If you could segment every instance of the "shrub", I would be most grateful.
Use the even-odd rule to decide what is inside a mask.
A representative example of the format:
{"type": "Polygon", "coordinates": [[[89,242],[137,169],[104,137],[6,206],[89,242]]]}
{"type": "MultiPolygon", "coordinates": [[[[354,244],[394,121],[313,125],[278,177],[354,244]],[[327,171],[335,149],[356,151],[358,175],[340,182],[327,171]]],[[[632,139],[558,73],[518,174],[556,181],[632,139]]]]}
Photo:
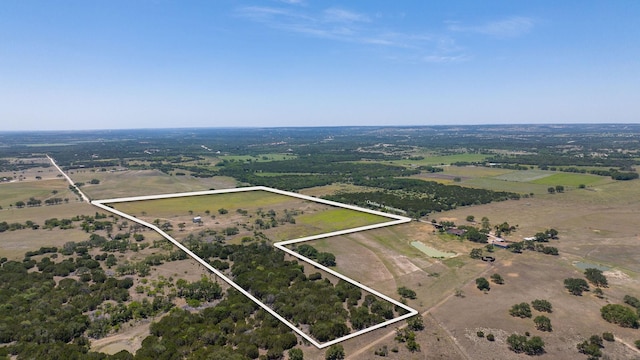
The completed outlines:
{"type": "Polygon", "coordinates": [[[475,281],[478,289],[481,290],[486,290],[486,291],[490,290],[490,285],[486,278],[482,277],[481,278],[477,278],[475,281]]]}
{"type": "Polygon", "coordinates": [[[513,305],[509,312],[510,315],[516,317],[525,318],[529,318],[532,316],[531,309],[528,303],[522,303],[513,305]]]}
{"type": "Polygon", "coordinates": [[[607,341],[611,342],[615,340],[615,339],[613,334],[609,332],[606,332],[602,334],[602,338],[607,341]]]}
{"type": "Polygon", "coordinates": [[[609,322],[617,324],[622,327],[626,327],[633,328],[637,327],[638,323],[638,316],[636,312],[630,308],[619,304],[609,304],[601,307],[601,314],[604,319],[609,322]]]}
{"type": "Polygon", "coordinates": [[[535,310],[542,312],[546,312],[551,313],[552,311],[552,305],[549,301],[545,300],[537,299],[533,301],[532,300],[532,305],[535,310]]]}

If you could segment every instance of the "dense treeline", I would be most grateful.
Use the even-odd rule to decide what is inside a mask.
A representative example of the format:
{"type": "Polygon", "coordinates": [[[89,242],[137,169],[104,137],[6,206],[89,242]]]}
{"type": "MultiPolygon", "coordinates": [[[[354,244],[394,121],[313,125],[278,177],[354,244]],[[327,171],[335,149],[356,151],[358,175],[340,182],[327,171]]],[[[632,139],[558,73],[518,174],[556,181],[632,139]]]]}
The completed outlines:
{"type": "Polygon", "coordinates": [[[403,210],[413,216],[424,216],[430,213],[452,209],[461,206],[489,203],[493,201],[501,201],[509,199],[520,199],[518,194],[507,192],[497,192],[489,190],[468,188],[454,185],[447,185],[414,179],[371,179],[354,182],[358,185],[380,188],[388,191],[344,193],[325,197],[330,200],[368,207],[367,201],[403,210]]]}

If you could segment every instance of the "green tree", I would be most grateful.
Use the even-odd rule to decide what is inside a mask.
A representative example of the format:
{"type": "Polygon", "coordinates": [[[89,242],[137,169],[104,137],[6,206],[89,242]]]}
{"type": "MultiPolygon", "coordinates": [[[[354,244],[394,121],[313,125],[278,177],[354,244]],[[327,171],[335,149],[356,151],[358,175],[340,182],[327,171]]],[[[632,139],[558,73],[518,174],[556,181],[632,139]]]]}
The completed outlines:
{"type": "Polygon", "coordinates": [[[469,215],[466,217],[466,221],[469,222],[473,222],[475,221],[475,217],[473,215],[469,215]]]}
{"type": "Polygon", "coordinates": [[[478,259],[482,258],[483,252],[481,248],[473,248],[470,253],[470,257],[473,259],[478,259]]]}
{"type": "Polygon", "coordinates": [[[486,278],[483,277],[475,279],[476,285],[479,290],[488,291],[490,290],[490,285],[486,278]]]}
{"type": "Polygon", "coordinates": [[[543,315],[540,315],[534,318],[534,322],[536,326],[537,329],[541,331],[552,331],[552,329],[551,322],[549,318],[543,315]]]}
{"type": "Polygon", "coordinates": [[[420,331],[424,329],[424,324],[423,320],[422,315],[418,314],[418,315],[412,317],[408,319],[407,318],[407,322],[408,328],[414,331],[420,331]]]}
{"type": "Polygon", "coordinates": [[[636,312],[630,308],[623,305],[617,304],[608,304],[601,308],[601,314],[604,319],[609,322],[617,324],[622,327],[634,328],[638,326],[638,316],[636,312]]]}
{"type": "Polygon", "coordinates": [[[607,287],[608,283],[607,279],[603,274],[603,273],[600,269],[594,268],[587,268],[584,273],[586,278],[594,285],[598,287],[607,287]]]}
{"type": "Polygon", "coordinates": [[[509,311],[509,313],[511,316],[523,318],[530,318],[532,315],[531,309],[528,303],[523,302],[518,304],[513,305],[509,311]]]}
{"type": "Polygon", "coordinates": [[[582,295],[583,291],[587,291],[589,290],[589,286],[585,279],[572,278],[568,278],[564,280],[564,285],[567,290],[572,294],[578,296],[582,295]]]}
{"type": "Polygon", "coordinates": [[[562,185],[556,185],[555,187],[555,191],[558,193],[563,193],[564,191],[564,186],[562,185]]]}
{"type": "Polygon", "coordinates": [[[543,312],[551,313],[552,311],[552,305],[549,301],[545,300],[537,299],[532,301],[532,305],[534,309],[538,311],[543,312]]]}
{"type": "Polygon", "coordinates": [[[345,358],[345,354],[343,346],[338,344],[335,344],[330,346],[325,353],[325,360],[342,360],[345,358]]]}
{"type": "Polygon", "coordinates": [[[412,299],[416,299],[416,292],[406,287],[402,286],[397,289],[398,294],[402,297],[405,298],[412,299]]]}
{"type": "Polygon", "coordinates": [[[483,230],[490,230],[491,228],[490,222],[488,217],[484,216],[486,217],[482,217],[481,221],[481,225],[483,230]]]}
{"type": "Polygon", "coordinates": [[[504,280],[500,274],[494,273],[496,274],[491,275],[491,279],[494,283],[499,284],[504,284],[504,280]]]}
{"type": "Polygon", "coordinates": [[[291,360],[302,360],[304,359],[304,355],[302,350],[297,348],[293,348],[288,351],[288,359],[291,360]]]}
{"type": "Polygon", "coordinates": [[[550,187],[547,189],[549,194],[554,194],[556,191],[557,190],[553,187],[550,187]]]}

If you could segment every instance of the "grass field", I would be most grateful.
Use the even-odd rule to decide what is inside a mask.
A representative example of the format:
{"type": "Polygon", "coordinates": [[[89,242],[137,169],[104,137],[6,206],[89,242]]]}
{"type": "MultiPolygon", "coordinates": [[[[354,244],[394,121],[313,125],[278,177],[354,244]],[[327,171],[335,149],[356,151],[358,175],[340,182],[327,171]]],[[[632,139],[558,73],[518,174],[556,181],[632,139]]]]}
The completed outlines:
{"type": "Polygon", "coordinates": [[[602,184],[611,182],[615,181],[610,178],[606,177],[588,174],[568,173],[556,173],[549,176],[532,181],[532,183],[538,184],[549,185],[560,185],[577,187],[582,184],[587,186],[597,184],[602,184]]]}
{"type": "Polygon", "coordinates": [[[496,178],[494,179],[501,180],[517,182],[531,182],[548,177],[554,174],[554,172],[541,170],[522,170],[520,171],[514,171],[494,177],[496,178]]]}
{"type": "Polygon", "coordinates": [[[422,166],[446,165],[457,162],[481,162],[485,160],[489,155],[475,154],[471,154],[463,153],[465,154],[445,155],[433,155],[428,153],[426,154],[415,154],[415,156],[423,156],[425,159],[417,160],[412,160],[408,159],[404,160],[396,160],[388,162],[387,163],[409,166],[409,165],[422,166]]]}
{"type": "Polygon", "coordinates": [[[68,173],[74,182],[85,182],[81,190],[92,199],[102,199],[159,194],[230,188],[238,186],[237,180],[227,177],[197,178],[189,176],[170,176],[156,170],[133,170],[114,172],[92,172],[88,170],[75,170],[68,173]],[[88,183],[93,179],[97,179],[101,182],[95,186],[88,183]]]}
{"type": "Polygon", "coordinates": [[[296,218],[296,224],[306,224],[323,229],[324,232],[328,232],[374,224],[389,221],[392,219],[376,215],[347,209],[341,208],[332,208],[325,211],[318,212],[309,214],[307,213],[301,215],[296,218]]]}
{"type": "Polygon", "coordinates": [[[75,200],[76,196],[68,188],[68,183],[62,179],[55,178],[53,179],[47,179],[32,181],[20,181],[9,183],[0,183],[0,205],[4,209],[9,208],[11,204],[15,204],[18,200],[26,202],[32,197],[43,201],[47,199],[57,197],[62,199],[67,198],[71,201],[75,200]],[[54,195],[53,191],[58,191],[54,195]]]}
{"type": "Polygon", "coordinates": [[[538,194],[546,194],[548,186],[544,185],[528,183],[529,182],[521,182],[502,180],[491,178],[473,178],[475,179],[464,180],[458,184],[464,186],[487,189],[497,191],[508,191],[523,194],[527,194],[531,193],[538,194]]]}
{"type": "Polygon", "coordinates": [[[286,196],[264,191],[252,191],[250,192],[245,192],[172,198],[130,202],[114,204],[114,207],[119,210],[136,216],[140,216],[145,212],[150,217],[159,217],[166,218],[174,216],[188,214],[190,210],[195,214],[204,214],[208,209],[212,215],[216,215],[218,210],[222,208],[226,209],[230,212],[234,212],[238,209],[251,210],[255,211],[259,208],[264,208],[266,212],[270,206],[295,202],[299,203],[303,201],[286,196]]]}

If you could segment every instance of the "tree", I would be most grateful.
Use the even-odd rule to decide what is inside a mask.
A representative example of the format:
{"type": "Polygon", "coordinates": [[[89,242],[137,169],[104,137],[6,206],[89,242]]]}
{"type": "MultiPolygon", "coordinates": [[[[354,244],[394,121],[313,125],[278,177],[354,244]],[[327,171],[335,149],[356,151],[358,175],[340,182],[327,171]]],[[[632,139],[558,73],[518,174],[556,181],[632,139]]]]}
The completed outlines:
{"type": "Polygon", "coordinates": [[[334,255],[334,254],[327,252],[319,252],[317,258],[318,263],[325,266],[329,267],[330,266],[336,266],[336,259],[334,255]]]}
{"type": "Polygon", "coordinates": [[[486,217],[482,217],[481,222],[482,229],[486,230],[490,230],[491,226],[488,218],[485,216],[486,217]]]}
{"type": "Polygon", "coordinates": [[[590,282],[594,285],[598,287],[606,287],[608,286],[608,282],[606,278],[601,270],[596,268],[587,268],[584,273],[587,279],[590,282]]]}
{"type": "Polygon", "coordinates": [[[560,185],[556,185],[555,187],[555,191],[558,193],[563,193],[564,191],[564,186],[560,185]]]}
{"type": "Polygon", "coordinates": [[[297,348],[293,348],[288,351],[288,359],[291,360],[302,360],[304,359],[304,355],[302,350],[297,348]]]}
{"type": "Polygon", "coordinates": [[[510,315],[516,317],[525,318],[529,318],[532,316],[531,309],[528,303],[523,302],[518,304],[513,305],[509,311],[510,315]]]}
{"type": "Polygon", "coordinates": [[[538,355],[544,353],[544,342],[539,336],[535,336],[528,340],[526,336],[512,334],[507,338],[507,342],[511,350],[517,353],[525,353],[528,355],[538,355]]]}
{"type": "Polygon", "coordinates": [[[469,222],[473,222],[475,221],[475,217],[473,215],[469,215],[466,217],[466,221],[469,222]]]}
{"type": "Polygon", "coordinates": [[[585,279],[572,278],[568,278],[564,280],[565,289],[566,288],[572,295],[581,296],[583,291],[587,291],[589,290],[589,286],[585,279]]]}
{"type": "Polygon", "coordinates": [[[543,315],[540,315],[534,318],[534,322],[536,326],[537,329],[541,331],[552,331],[552,329],[551,322],[549,318],[543,315]]]}
{"type": "Polygon", "coordinates": [[[424,324],[422,316],[419,314],[415,316],[408,319],[407,318],[407,322],[408,328],[414,331],[420,331],[424,329],[424,324]]]}
{"type": "Polygon", "coordinates": [[[636,312],[630,308],[623,305],[617,304],[608,304],[601,308],[601,314],[604,319],[609,322],[617,324],[622,327],[634,328],[638,326],[638,322],[639,318],[636,312]]]}
{"type": "Polygon", "coordinates": [[[325,353],[325,360],[341,360],[345,358],[345,354],[343,346],[338,344],[335,344],[330,346],[325,353]]]}
{"type": "Polygon", "coordinates": [[[550,187],[547,189],[549,194],[554,194],[556,191],[557,190],[553,187],[550,187]]]}
{"type": "Polygon", "coordinates": [[[473,259],[479,259],[482,257],[483,253],[483,252],[481,248],[473,248],[470,253],[470,257],[473,259]]]}
{"type": "Polygon", "coordinates": [[[496,274],[491,275],[491,279],[494,283],[499,284],[504,284],[504,280],[501,275],[496,273],[496,274]]]}
{"type": "Polygon", "coordinates": [[[228,212],[228,210],[224,208],[220,208],[219,210],[218,208],[218,213],[221,215],[229,213],[228,212]]]}
{"type": "Polygon", "coordinates": [[[416,299],[416,292],[406,287],[402,286],[397,289],[398,294],[403,298],[416,299]]]}
{"type": "Polygon", "coordinates": [[[488,291],[490,290],[490,285],[486,278],[482,277],[480,278],[478,278],[475,280],[477,287],[479,290],[488,291]]]}
{"type": "Polygon", "coordinates": [[[551,313],[552,311],[552,305],[549,301],[545,300],[537,299],[532,301],[532,305],[534,309],[538,311],[543,312],[551,313]]]}

